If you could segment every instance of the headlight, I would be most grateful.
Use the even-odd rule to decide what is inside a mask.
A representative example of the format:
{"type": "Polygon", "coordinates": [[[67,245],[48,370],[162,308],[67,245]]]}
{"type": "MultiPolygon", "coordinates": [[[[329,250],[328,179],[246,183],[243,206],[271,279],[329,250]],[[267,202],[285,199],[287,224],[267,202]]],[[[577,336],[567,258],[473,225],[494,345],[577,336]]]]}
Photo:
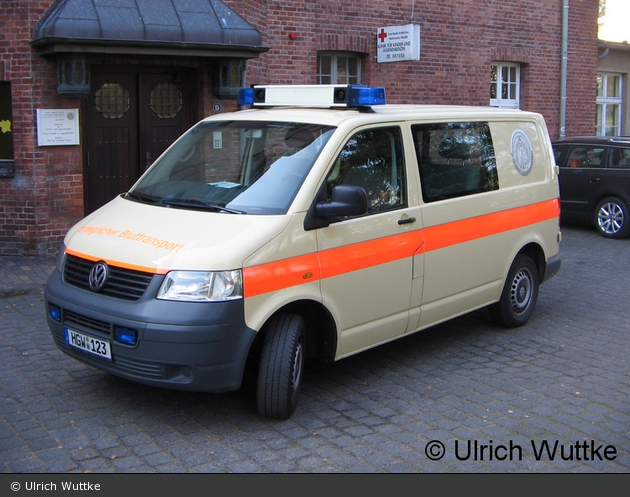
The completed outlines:
{"type": "Polygon", "coordinates": [[[156,298],[164,300],[191,301],[224,301],[242,298],[242,272],[238,270],[216,272],[184,271],[172,271],[167,274],[156,298]]]}

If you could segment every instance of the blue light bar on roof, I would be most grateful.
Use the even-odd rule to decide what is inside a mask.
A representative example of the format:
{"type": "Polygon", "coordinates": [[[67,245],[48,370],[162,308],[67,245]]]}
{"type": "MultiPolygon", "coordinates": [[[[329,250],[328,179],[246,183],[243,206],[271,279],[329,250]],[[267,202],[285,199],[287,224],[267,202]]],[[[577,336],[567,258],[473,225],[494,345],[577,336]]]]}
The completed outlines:
{"type": "Polygon", "coordinates": [[[256,86],[240,90],[239,105],[248,105],[256,107],[287,106],[316,107],[360,107],[386,104],[386,98],[385,89],[381,87],[368,87],[364,85],[271,85],[267,86],[256,86]]]}
{"type": "Polygon", "coordinates": [[[380,105],[386,104],[386,100],[385,89],[381,87],[362,87],[355,85],[348,85],[348,96],[347,98],[349,107],[380,105]]]}

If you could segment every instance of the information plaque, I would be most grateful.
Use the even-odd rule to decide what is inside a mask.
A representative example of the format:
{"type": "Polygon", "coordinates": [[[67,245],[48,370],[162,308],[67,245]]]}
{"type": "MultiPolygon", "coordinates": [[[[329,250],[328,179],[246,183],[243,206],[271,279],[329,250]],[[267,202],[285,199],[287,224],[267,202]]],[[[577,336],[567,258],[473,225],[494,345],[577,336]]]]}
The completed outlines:
{"type": "Polygon", "coordinates": [[[37,109],[37,124],[38,146],[79,145],[79,113],[78,109],[37,109]]]}

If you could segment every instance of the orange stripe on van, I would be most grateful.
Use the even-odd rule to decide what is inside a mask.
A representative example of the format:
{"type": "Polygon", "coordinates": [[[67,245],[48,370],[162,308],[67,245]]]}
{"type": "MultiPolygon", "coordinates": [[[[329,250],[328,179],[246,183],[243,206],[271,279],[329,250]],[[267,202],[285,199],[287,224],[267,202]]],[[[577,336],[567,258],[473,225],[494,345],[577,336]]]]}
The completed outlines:
{"type": "Polygon", "coordinates": [[[104,258],[96,257],[66,248],[66,254],[71,255],[95,262],[102,261],[112,266],[138,271],[154,274],[166,274],[170,269],[163,269],[130,264],[115,260],[104,258]]]}
{"type": "MultiPolygon", "coordinates": [[[[558,198],[535,204],[407,232],[400,234],[282,260],[243,269],[244,291],[246,297],[251,297],[335,276],[413,256],[424,243],[423,251],[427,252],[508,231],[558,217],[560,212],[558,198]]],[[[124,263],[119,261],[91,256],[67,248],[65,253],[96,262],[102,260],[110,265],[154,274],[166,274],[170,269],[148,267],[124,263]]]]}
{"type": "Polygon", "coordinates": [[[427,252],[508,231],[551,219],[559,217],[559,199],[553,199],[548,201],[444,224],[369,241],[357,243],[312,254],[243,269],[244,289],[245,297],[250,297],[325,278],[331,277],[413,256],[424,243],[423,251],[427,252]]]}
{"type": "Polygon", "coordinates": [[[426,228],[423,230],[426,244],[425,251],[430,251],[504,232],[558,217],[559,213],[559,199],[554,199],[548,201],[489,214],[426,228]]]}
{"type": "Polygon", "coordinates": [[[326,278],[409,257],[423,244],[421,229],[410,232],[349,245],[320,252],[319,259],[321,266],[321,277],[326,278]]]}
{"type": "Polygon", "coordinates": [[[251,267],[243,268],[244,292],[244,296],[249,297],[282,289],[298,285],[309,282],[320,280],[319,267],[317,253],[313,253],[305,255],[251,267]]]}

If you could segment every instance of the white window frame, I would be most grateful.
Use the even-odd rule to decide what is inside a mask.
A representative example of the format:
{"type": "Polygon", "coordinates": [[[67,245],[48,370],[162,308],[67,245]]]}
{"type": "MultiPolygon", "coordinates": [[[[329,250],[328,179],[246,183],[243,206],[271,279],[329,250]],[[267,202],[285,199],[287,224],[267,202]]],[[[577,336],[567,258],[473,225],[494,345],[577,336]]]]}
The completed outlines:
{"type": "Polygon", "coordinates": [[[599,73],[597,77],[596,120],[596,127],[595,134],[598,136],[619,136],[621,132],[623,101],[623,79],[621,74],[617,73],[599,73]]]}
{"type": "Polygon", "coordinates": [[[317,59],[317,84],[361,84],[361,55],[353,52],[319,52],[317,59]],[[325,57],[330,61],[330,73],[324,72],[322,62],[325,57]],[[351,68],[349,63],[351,59],[356,62],[356,74],[350,74],[351,68]]]}
{"type": "Polygon", "coordinates": [[[491,79],[490,106],[497,107],[518,109],[520,106],[520,64],[497,62],[491,63],[491,79]]]}

